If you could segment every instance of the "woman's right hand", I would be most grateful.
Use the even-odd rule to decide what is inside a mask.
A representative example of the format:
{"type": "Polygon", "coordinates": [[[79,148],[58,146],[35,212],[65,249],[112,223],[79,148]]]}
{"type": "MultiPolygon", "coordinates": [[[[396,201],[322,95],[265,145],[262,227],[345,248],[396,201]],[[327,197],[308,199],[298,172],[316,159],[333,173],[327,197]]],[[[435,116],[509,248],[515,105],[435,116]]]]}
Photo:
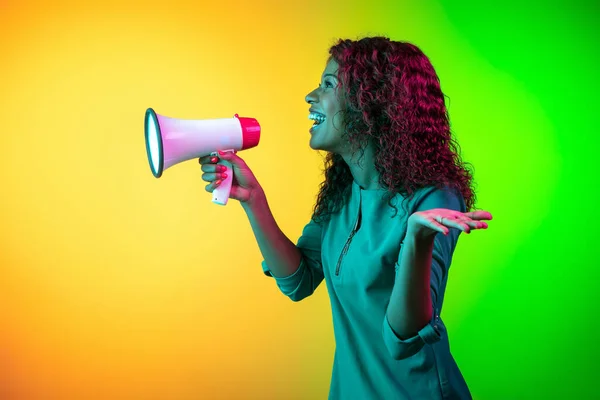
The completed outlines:
{"type": "Polygon", "coordinates": [[[219,153],[218,157],[209,156],[200,157],[199,160],[203,172],[202,179],[209,183],[205,188],[207,192],[212,193],[225,178],[224,173],[225,167],[218,164],[219,158],[231,162],[233,174],[232,184],[229,198],[238,200],[243,203],[249,202],[255,198],[262,192],[262,188],[253,173],[242,158],[231,152],[219,153]]]}

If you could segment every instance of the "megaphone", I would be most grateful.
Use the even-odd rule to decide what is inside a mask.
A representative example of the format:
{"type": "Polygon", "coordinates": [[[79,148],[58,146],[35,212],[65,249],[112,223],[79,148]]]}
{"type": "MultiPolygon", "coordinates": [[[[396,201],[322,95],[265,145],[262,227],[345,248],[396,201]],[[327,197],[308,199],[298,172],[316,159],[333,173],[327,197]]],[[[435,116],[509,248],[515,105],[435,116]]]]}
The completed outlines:
{"type": "MultiPolygon", "coordinates": [[[[217,151],[229,151],[249,149],[258,145],[260,138],[260,126],[256,119],[252,118],[240,117],[236,114],[233,118],[195,120],[187,120],[171,118],[157,114],[152,108],[147,108],[145,115],[145,122],[144,126],[146,147],[148,159],[152,173],[157,179],[161,176],[164,170],[180,162],[208,155],[217,155],[217,151]]],[[[219,163],[226,167],[227,178],[213,192],[212,202],[219,205],[226,205],[230,194],[233,175],[231,163],[221,159],[219,163]]]]}

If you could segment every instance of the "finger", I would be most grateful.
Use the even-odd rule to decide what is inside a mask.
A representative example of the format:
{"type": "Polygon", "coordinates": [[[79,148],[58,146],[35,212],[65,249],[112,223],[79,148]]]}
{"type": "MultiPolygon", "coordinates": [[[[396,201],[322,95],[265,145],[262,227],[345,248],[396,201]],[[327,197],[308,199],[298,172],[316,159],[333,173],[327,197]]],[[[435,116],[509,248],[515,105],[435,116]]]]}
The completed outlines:
{"type": "Polygon", "coordinates": [[[468,234],[470,233],[471,227],[466,223],[458,219],[451,218],[449,217],[444,217],[440,216],[435,219],[435,222],[451,228],[456,228],[468,234]]]}
{"type": "Polygon", "coordinates": [[[488,228],[488,224],[482,221],[474,220],[470,219],[463,215],[459,215],[456,219],[466,224],[472,229],[486,229],[488,228]]]}
{"type": "Polygon", "coordinates": [[[449,234],[449,229],[445,226],[434,219],[427,219],[428,223],[427,226],[432,229],[445,235],[449,234]]]}
{"type": "Polygon", "coordinates": [[[203,164],[200,169],[204,172],[222,172],[226,171],[227,167],[223,165],[217,164],[203,164]]]}
{"type": "Polygon", "coordinates": [[[202,174],[202,180],[206,181],[207,182],[213,182],[219,179],[223,179],[223,174],[221,173],[206,173],[202,174]]]}
{"type": "Polygon", "coordinates": [[[205,190],[208,192],[212,193],[221,183],[222,182],[221,179],[218,179],[205,186],[205,190]]]}
{"type": "Polygon", "coordinates": [[[492,220],[492,214],[486,211],[480,210],[482,211],[476,211],[464,213],[465,216],[472,219],[477,220],[492,220]]]}
{"type": "Polygon", "coordinates": [[[208,156],[203,156],[198,159],[200,164],[207,164],[211,163],[214,164],[218,162],[218,157],[214,156],[206,155],[208,156]]]}
{"type": "Polygon", "coordinates": [[[467,220],[463,220],[463,222],[467,224],[473,229],[486,229],[488,228],[488,224],[482,221],[467,220]]]}
{"type": "Polygon", "coordinates": [[[247,168],[245,161],[234,153],[230,152],[226,152],[220,151],[218,153],[220,158],[229,161],[231,164],[241,168],[247,168]]]}

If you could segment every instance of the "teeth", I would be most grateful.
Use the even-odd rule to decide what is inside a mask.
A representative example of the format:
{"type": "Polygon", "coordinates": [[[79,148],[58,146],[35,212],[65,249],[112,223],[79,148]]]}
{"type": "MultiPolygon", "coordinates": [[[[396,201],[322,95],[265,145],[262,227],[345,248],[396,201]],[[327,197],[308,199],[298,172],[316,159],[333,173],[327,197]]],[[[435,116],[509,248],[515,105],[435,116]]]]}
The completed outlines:
{"type": "Polygon", "coordinates": [[[322,115],[317,113],[310,113],[308,118],[315,121],[315,125],[317,125],[321,123],[326,119],[325,116],[322,115]]]}

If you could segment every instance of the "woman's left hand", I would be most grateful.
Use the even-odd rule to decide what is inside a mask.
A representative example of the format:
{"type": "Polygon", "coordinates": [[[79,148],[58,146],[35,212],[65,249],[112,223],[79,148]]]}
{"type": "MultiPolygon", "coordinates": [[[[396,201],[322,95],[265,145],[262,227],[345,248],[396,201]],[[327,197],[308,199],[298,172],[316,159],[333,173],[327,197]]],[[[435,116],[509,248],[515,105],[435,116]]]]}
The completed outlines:
{"type": "Polygon", "coordinates": [[[489,226],[482,220],[492,220],[492,214],[486,211],[476,211],[464,213],[455,210],[438,208],[413,213],[408,220],[407,235],[411,234],[418,238],[424,238],[432,236],[439,232],[445,235],[449,234],[449,228],[457,228],[468,234],[473,229],[485,229],[489,226]]]}

